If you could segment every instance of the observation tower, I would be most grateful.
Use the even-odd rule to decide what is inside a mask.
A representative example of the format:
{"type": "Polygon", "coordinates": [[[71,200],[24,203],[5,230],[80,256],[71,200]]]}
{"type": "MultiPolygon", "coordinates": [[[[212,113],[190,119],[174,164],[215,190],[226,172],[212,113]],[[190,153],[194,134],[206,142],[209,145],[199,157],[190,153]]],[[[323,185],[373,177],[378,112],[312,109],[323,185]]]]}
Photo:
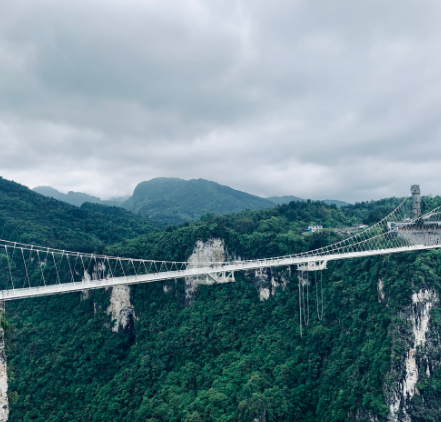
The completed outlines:
{"type": "Polygon", "coordinates": [[[440,212],[436,211],[422,216],[421,211],[421,195],[420,186],[416,184],[411,186],[412,202],[411,217],[399,222],[389,222],[387,227],[391,230],[396,230],[395,235],[406,240],[412,244],[419,244],[429,246],[441,244],[441,229],[440,212]]]}

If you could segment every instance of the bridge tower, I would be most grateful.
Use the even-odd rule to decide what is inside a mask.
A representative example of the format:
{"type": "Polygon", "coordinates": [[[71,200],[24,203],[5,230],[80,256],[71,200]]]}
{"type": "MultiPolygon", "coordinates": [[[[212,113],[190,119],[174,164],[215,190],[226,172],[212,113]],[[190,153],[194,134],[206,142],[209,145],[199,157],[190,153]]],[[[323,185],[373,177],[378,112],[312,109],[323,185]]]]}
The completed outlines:
{"type": "Polygon", "coordinates": [[[420,186],[418,185],[412,185],[411,187],[411,191],[413,199],[412,204],[412,219],[414,219],[418,218],[421,214],[421,203],[420,186]]]}

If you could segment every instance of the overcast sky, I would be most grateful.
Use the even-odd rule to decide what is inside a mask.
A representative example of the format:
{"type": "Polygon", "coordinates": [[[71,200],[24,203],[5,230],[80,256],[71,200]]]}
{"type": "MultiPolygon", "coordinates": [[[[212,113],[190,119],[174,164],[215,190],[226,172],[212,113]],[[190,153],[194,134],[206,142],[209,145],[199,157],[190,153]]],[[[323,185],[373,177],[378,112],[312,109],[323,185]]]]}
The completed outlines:
{"type": "Polygon", "coordinates": [[[28,186],[50,185],[61,191],[83,191],[103,198],[131,194],[137,183],[156,177],[204,178],[261,196],[290,195],[318,199],[362,200],[407,194],[412,183],[420,183],[423,193],[441,194],[441,5],[440,1],[377,0],[287,0],[211,1],[187,0],[77,0],[69,2],[54,0],[1,0],[0,11],[0,175],[28,186]]]}

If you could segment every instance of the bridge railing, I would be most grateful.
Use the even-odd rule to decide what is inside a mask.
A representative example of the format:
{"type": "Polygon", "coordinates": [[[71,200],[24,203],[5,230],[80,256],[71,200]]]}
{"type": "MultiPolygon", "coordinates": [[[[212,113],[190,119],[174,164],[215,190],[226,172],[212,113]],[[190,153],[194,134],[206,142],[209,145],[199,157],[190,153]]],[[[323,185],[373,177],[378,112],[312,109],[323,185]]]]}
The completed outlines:
{"type": "Polygon", "coordinates": [[[405,198],[395,210],[375,224],[335,243],[310,251],[264,259],[218,262],[196,262],[159,261],[74,252],[8,241],[0,239],[0,290],[33,288],[74,283],[83,283],[91,281],[118,279],[122,277],[135,277],[148,274],[175,273],[177,277],[193,269],[198,273],[201,268],[208,273],[233,267],[238,269],[255,268],[278,265],[284,265],[288,262],[307,262],[315,258],[323,260],[345,255],[349,256],[355,253],[368,253],[376,251],[395,250],[429,244],[435,240],[421,234],[429,227],[428,222],[435,226],[436,219],[440,214],[441,206],[414,220],[408,219],[408,198],[405,198]]]}

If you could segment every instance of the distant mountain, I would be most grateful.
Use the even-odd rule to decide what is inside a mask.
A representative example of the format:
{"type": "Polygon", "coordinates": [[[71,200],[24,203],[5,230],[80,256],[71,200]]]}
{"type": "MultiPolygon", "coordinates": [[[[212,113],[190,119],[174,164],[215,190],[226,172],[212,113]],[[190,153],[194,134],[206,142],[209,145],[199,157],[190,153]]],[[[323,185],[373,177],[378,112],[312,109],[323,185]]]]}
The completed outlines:
{"type": "Polygon", "coordinates": [[[338,207],[342,207],[350,205],[353,205],[347,202],[338,200],[333,200],[327,199],[322,201],[323,202],[327,204],[334,204],[338,207]]]}
{"type": "MultiPolygon", "coordinates": [[[[110,202],[114,202],[121,203],[126,201],[131,197],[129,196],[120,196],[118,197],[114,197],[110,198],[110,202]]],[[[104,202],[108,202],[109,201],[102,201],[104,202]]]]}
{"type": "Polygon", "coordinates": [[[236,190],[214,182],[202,179],[185,180],[177,178],[156,178],[138,184],[131,198],[123,203],[124,207],[131,211],[172,225],[190,221],[208,213],[223,214],[237,212],[246,209],[255,209],[266,208],[274,206],[272,202],[266,199],[236,190]]]}
{"type": "Polygon", "coordinates": [[[282,204],[287,204],[293,201],[305,201],[305,199],[298,197],[290,195],[286,196],[274,196],[266,198],[268,200],[274,203],[279,205],[282,204]]]}
{"type": "Polygon", "coordinates": [[[106,245],[162,229],[161,224],[141,216],[136,215],[122,208],[103,206],[99,204],[84,204],[80,208],[52,198],[57,192],[46,190],[47,196],[39,194],[26,187],[0,177],[0,231],[3,239],[50,246],[66,249],[85,251],[98,251],[106,245]]]}
{"type": "Polygon", "coordinates": [[[87,193],[69,191],[68,194],[64,194],[49,186],[38,186],[33,189],[33,191],[38,193],[47,197],[51,197],[58,200],[63,201],[72,205],[79,206],[86,202],[103,205],[114,206],[121,206],[121,203],[128,198],[113,198],[110,200],[104,201],[97,197],[86,194],[87,193]]]}
{"type": "MultiPolygon", "coordinates": [[[[276,204],[287,204],[293,201],[306,201],[306,199],[290,195],[288,196],[276,196],[265,198],[272,202],[276,204]]],[[[321,201],[329,205],[334,204],[339,207],[346,206],[351,204],[343,201],[326,199],[326,200],[321,201]]]]}
{"type": "MultiPolygon", "coordinates": [[[[94,204],[122,207],[135,213],[152,218],[167,225],[174,225],[190,221],[208,213],[221,214],[238,212],[245,209],[271,208],[276,204],[287,204],[293,201],[306,201],[306,199],[294,196],[275,196],[267,198],[263,198],[233,189],[227,186],[203,179],[184,180],[177,178],[155,178],[137,185],[132,197],[118,197],[105,200],[85,193],[69,191],[66,195],[49,186],[39,186],[32,190],[38,193],[79,207],[86,202],[94,204]]],[[[328,204],[334,204],[339,207],[351,204],[342,201],[329,199],[322,201],[328,204]]]]}

